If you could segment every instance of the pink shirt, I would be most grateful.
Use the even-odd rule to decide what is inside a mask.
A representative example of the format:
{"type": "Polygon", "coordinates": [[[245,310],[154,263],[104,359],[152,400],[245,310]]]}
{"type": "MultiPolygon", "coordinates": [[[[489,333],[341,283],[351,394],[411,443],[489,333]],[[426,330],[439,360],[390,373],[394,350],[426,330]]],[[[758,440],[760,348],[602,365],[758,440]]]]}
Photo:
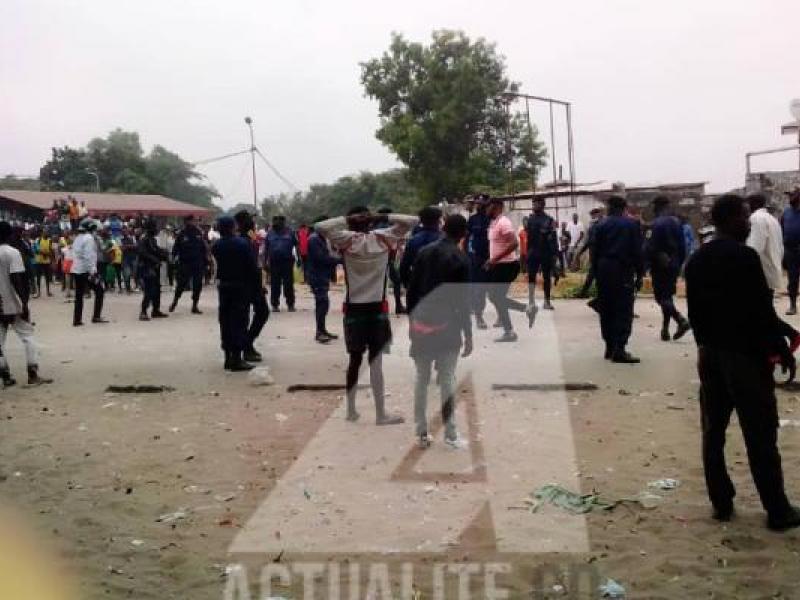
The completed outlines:
{"type": "MultiPolygon", "coordinates": [[[[490,248],[490,258],[493,259],[503,253],[516,244],[517,238],[515,230],[509,218],[501,214],[491,222],[488,231],[488,236],[490,248]]],[[[518,246],[514,251],[509,253],[497,262],[503,263],[514,262],[518,261],[518,246]]]]}

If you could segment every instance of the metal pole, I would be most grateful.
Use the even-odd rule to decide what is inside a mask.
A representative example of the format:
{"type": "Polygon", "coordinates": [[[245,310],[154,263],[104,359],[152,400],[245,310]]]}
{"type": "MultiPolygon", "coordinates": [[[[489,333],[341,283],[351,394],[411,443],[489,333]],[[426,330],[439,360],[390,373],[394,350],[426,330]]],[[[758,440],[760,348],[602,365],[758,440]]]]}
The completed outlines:
{"type": "Polygon", "coordinates": [[[556,220],[557,224],[559,220],[559,198],[557,194],[557,183],[558,177],[557,177],[556,154],[554,130],[554,125],[553,102],[548,100],[549,110],[550,131],[551,145],[551,161],[553,176],[553,189],[555,204],[556,220]]]}
{"type": "MultiPolygon", "coordinates": [[[[532,126],[531,123],[531,119],[529,103],[529,99],[525,98],[526,115],[527,119],[528,129],[530,139],[532,144],[534,139],[532,126]]],[[[535,155],[533,156],[534,160],[531,165],[531,188],[533,194],[536,190],[536,172],[535,155]]]]}
{"type": "Polygon", "coordinates": [[[514,196],[513,171],[513,147],[511,139],[510,120],[511,122],[510,109],[510,101],[508,98],[505,103],[506,116],[507,120],[506,123],[506,150],[508,154],[508,168],[507,191],[510,195],[514,196]]]}
{"type": "Polygon", "coordinates": [[[574,148],[574,144],[572,124],[571,104],[567,102],[566,107],[567,128],[568,138],[568,158],[570,182],[570,187],[571,205],[576,208],[575,193],[575,171],[574,148]]]}
{"type": "Polygon", "coordinates": [[[256,171],[255,164],[255,155],[256,149],[254,141],[254,134],[252,124],[252,119],[246,116],[245,121],[249,128],[251,141],[251,145],[250,149],[252,166],[252,176],[253,198],[254,208],[257,215],[260,214],[257,197],[256,171]]]}

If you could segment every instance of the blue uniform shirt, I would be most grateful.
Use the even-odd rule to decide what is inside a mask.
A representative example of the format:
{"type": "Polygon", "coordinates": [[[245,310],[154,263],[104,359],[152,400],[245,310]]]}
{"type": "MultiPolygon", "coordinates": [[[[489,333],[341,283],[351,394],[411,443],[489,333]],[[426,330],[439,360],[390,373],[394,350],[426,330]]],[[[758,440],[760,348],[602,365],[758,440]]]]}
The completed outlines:
{"type": "Polygon", "coordinates": [[[469,217],[467,227],[469,239],[467,250],[469,254],[471,254],[485,261],[489,259],[489,251],[488,230],[490,223],[489,217],[485,214],[475,213],[469,217]]]}
{"type": "Polygon", "coordinates": [[[267,234],[265,242],[267,246],[267,255],[270,262],[279,261],[286,261],[293,260],[293,250],[297,243],[296,237],[291,229],[287,227],[280,231],[276,231],[272,228],[267,234]]]}
{"type": "Polygon", "coordinates": [[[326,240],[317,233],[313,233],[309,238],[308,243],[308,259],[306,267],[307,271],[306,275],[309,284],[312,288],[319,287],[328,287],[333,277],[335,268],[339,261],[331,255],[326,240]]]}
{"type": "Polygon", "coordinates": [[[429,244],[438,241],[443,236],[439,229],[424,227],[413,235],[406,245],[405,250],[399,268],[399,274],[404,286],[408,287],[410,280],[411,270],[420,250],[429,244]]]}
{"type": "Polygon", "coordinates": [[[212,252],[217,264],[217,277],[220,287],[246,289],[255,285],[258,277],[258,283],[260,287],[260,273],[250,244],[242,237],[236,235],[222,238],[213,245],[212,252]]]}
{"type": "Polygon", "coordinates": [[[607,260],[613,261],[626,270],[641,275],[643,271],[642,254],[642,240],[640,223],[629,217],[621,215],[609,215],[598,224],[595,231],[594,250],[593,259],[597,262],[607,260]]]}
{"type": "Polygon", "coordinates": [[[673,216],[658,216],[651,225],[651,234],[648,244],[648,256],[651,266],[666,267],[666,265],[659,264],[658,255],[666,255],[672,267],[681,265],[685,259],[685,248],[684,237],[679,220],[673,216]]]}
{"type": "Polygon", "coordinates": [[[800,209],[795,209],[789,205],[784,211],[781,221],[783,231],[784,245],[792,247],[800,246],[800,209]]]}

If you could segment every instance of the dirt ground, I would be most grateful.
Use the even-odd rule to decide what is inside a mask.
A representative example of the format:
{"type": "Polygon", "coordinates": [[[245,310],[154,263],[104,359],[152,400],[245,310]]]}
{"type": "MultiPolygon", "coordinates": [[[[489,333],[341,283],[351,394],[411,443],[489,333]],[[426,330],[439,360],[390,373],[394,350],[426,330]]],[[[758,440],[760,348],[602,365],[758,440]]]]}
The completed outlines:
{"type": "MultiPolygon", "coordinates": [[[[81,598],[220,599],[230,584],[230,564],[265,565],[306,559],[287,532],[303,526],[270,522],[270,549],[286,545],[286,552],[244,557],[229,550],[284,475],[291,481],[292,466],[302,464],[304,450],[330,428],[350,434],[340,417],[342,391],[290,393],[289,384],[342,383],[345,357],[341,340],[323,348],[314,343],[311,297],[302,289],[297,313],[272,315],[259,344],[276,384],[255,388],[245,375],[223,373],[212,289],[205,289],[202,316],[189,315],[187,298],[172,318],[143,324],[136,320],[138,296],[109,296],[106,312],[111,324],[70,328],[70,306],[59,297],[34,301],[32,308],[42,351],[42,373],[57,380],[54,385],[30,390],[20,386],[0,391],[0,500],[16,514],[15,526],[28,528],[60,557],[81,598]],[[105,392],[109,385],[169,385],[174,391],[153,394],[105,392]]],[[[564,442],[570,468],[556,478],[615,500],[648,490],[648,482],[668,477],[681,480],[677,490],[658,493],[662,502],[651,511],[629,506],[575,517],[549,505],[536,514],[494,503],[491,512],[481,512],[462,536],[436,552],[361,552],[356,548],[314,553],[317,560],[411,562],[422,567],[438,561],[511,563],[513,572],[499,578],[511,598],[599,597],[597,590],[572,586],[569,573],[587,564],[602,582],[611,577],[626,588],[628,598],[798,598],[797,573],[800,566],[800,533],[769,533],[750,477],[740,434],[734,422],[727,452],[737,490],[738,519],[724,526],[711,521],[699,456],[699,420],[693,339],[664,343],[658,340],[659,314],[651,298],[640,298],[631,349],[644,359],[637,367],[604,362],[596,317],[580,300],[558,301],[554,312],[543,314],[531,333],[520,321],[517,329],[528,345],[493,345],[494,331],[476,331],[476,351],[464,365],[509,365],[508,382],[572,381],[596,383],[598,390],[567,392],[559,416],[569,427],[565,437],[531,428],[532,444],[547,438],[547,449],[564,442]],[[495,539],[502,528],[524,538],[529,523],[563,524],[565,529],[585,523],[587,547],[580,551],[504,552],[525,540],[495,539]],[[560,374],[541,370],[548,357],[558,357],[560,374]],[[554,577],[538,578],[543,564],[554,577]]],[[[505,474],[503,492],[521,499],[547,480],[512,476],[548,459],[539,449],[506,459],[493,446],[513,443],[489,432],[495,403],[498,416],[509,397],[524,406],[520,419],[546,423],[548,399],[511,391],[480,401],[465,428],[488,421],[486,437],[472,436],[505,474]]],[[[390,433],[376,430],[367,394],[360,398],[362,421],[353,426],[366,456],[385,458],[399,438],[412,441],[409,370],[398,376],[387,375],[391,406],[405,415],[408,423],[390,433]]],[[[800,498],[800,426],[781,429],[780,441],[790,497],[800,498]]],[[[779,391],[780,418],[800,420],[800,395],[779,391]]],[[[12,333],[7,354],[19,380],[25,374],[21,349],[12,333]]],[[[401,507],[389,507],[385,522],[402,528],[401,507]]],[[[391,364],[410,363],[401,341],[393,350],[391,364]]],[[[302,587],[296,579],[280,595],[302,599],[302,587]]],[[[434,597],[424,574],[415,582],[424,598],[434,597]]],[[[369,541],[372,531],[344,531],[340,535],[369,541]]],[[[322,523],[336,532],[338,514],[332,510],[322,523]]],[[[254,598],[258,598],[258,571],[248,570],[254,598]]],[[[339,310],[334,308],[330,328],[341,333],[339,310]]],[[[397,337],[403,336],[404,318],[392,318],[397,337]]],[[[422,507],[434,497],[427,488],[416,501],[422,507]]],[[[318,597],[335,597],[323,589],[318,597]]]]}

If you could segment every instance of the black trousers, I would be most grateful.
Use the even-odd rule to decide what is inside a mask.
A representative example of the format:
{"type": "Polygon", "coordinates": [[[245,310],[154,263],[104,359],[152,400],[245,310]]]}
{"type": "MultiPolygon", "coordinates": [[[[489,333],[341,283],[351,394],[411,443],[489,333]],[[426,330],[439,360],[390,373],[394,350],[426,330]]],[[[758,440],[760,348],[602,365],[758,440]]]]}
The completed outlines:
{"type": "Polygon", "coordinates": [[[612,259],[602,259],[598,262],[596,275],[598,287],[597,306],[600,316],[601,333],[606,345],[613,349],[624,349],[631,334],[633,318],[633,310],[635,297],[634,274],[629,268],[612,259]]]}
{"type": "Polygon", "coordinates": [[[247,330],[246,349],[254,349],[254,345],[268,319],[270,314],[265,291],[262,289],[251,295],[249,306],[252,308],[252,317],[250,317],[248,308],[249,326],[247,330]]]}
{"type": "Polygon", "coordinates": [[[394,260],[390,260],[388,264],[388,277],[392,285],[392,288],[395,301],[395,310],[397,311],[399,307],[403,307],[402,294],[402,284],[398,269],[394,260]]]}
{"type": "Polygon", "coordinates": [[[218,318],[220,330],[222,348],[225,352],[240,353],[246,349],[247,343],[248,319],[248,310],[249,304],[246,290],[238,287],[228,288],[219,286],[218,291],[219,299],[218,318]]]}
{"type": "Polygon", "coordinates": [[[75,290],[74,313],[73,322],[78,323],[82,322],[83,306],[86,293],[90,288],[93,292],[94,296],[93,319],[99,319],[102,313],[104,294],[104,289],[102,284],[97,276],[90,279],[89,273],[73,274],[75,282],[75,290]]]}
{"type": "Polygon", "coordinates": [[[49,294],[50,290],[50,285],[52,281],[52,270],[50,264],[36,264],[36,288],[41,295],[41,281],[42,277],[45,279],[46,289],[49,294]]]}
{"type": "Polygon", "coordinates": [[[527,261],[528,274],[529,284],[531,285],[530,292],[530,298],[533,299],[536,281],[536,276],[540,270],[542,274],[544,298],[549,301],[551,297],[551,290],[553,269],[555,260],[550,256],[536,256],[529,254],[527,261]]]}
{"type": "Polygon", "coordinates": [[[326,318],[330,308],[329,293],[329,286],[317,283],[311,285],[311,290],[314,296],[315,306],[316,334],[320,334],[326,332],[326,318]]]}
{"type": "Polygon", "coordinates": [[[147,313],[148,308],[152,306],[153,313],[160,312],[161,289],[160,284],[160,272],[157,271],[153,274],[143,275],[141,279],[143,287],[143,296],[141,306],[141,313],[147,313]]]}
{"type": "Polygon", "coordinates": [[[176,305],[185,290],[191,289],[192,293],[192,300],[194,307],[198,304],[202,290],[205,265],[201,263],[197,264],[179,264],[177,268],[177,283],[174,295],[174,302],[176,305]]]}
{"type": "Polygon", "coordinates": [[[518,261],[498,263],[492,267],[489,273],[489,280],[491,284],[488,294],[490,300],[495,307],[497,312],[499,320],[505,332],[513,331],[513,327],[511,321],[509,311],[512,310],[524,312],[527,307],[522,303],[508,297],[509,288],[519,273],[520,266],[518,261]]]}
{"type": "Polygon", "coordinates": [[[698,351],[698,370],[701,383],[700,398],[703,437],[702,452],[708,494],[713,506],[722,509],[729,507],[735,495],[735,489],[727,471],[724,452],[726,432],[732,412],[736,410],[746,446],[751,473],[764,508],[770,514],[778,516],[786,513],[790,505],[785,493],[780,455],[777,446],[778,416],[772,369],[765,357],[753,357],[730,350],[702,347],[698,351]]]}
{"type": "Polygon", "coordinates": [[[581,291],[581,296],[588,296],[590,292],[591,287],[595,280],[595,272],[594,261],[590,258],[587,274],[581,291]]]}
{"type": "Polygon", "coordinates": [[[652,267],[651,270],[654,298],[661,308],[663,320],[663,327],[667,328],[671,319],[675,320],[678,324],[684,319],[675,306],[674,301],[674,296],[676,292],[679,269],[671,266],[666,268],[656,267],[652,267]]]}
{"type": "Polygon", "coordinates": [[[294,261],[290,259],[288,260],[281,260],[271,261],[269,265],[271,280],[271,300],[273,308],[277,308],[280,303],[281,289],[285,296],[287,306],[291,308],[295,303],[294,278],[294,261]]]}
{"type": "Polygon", "coordinates": [[[784,265],[787,271],[788,281],[787,291],[791,301],[794,302],[798,295],[798,289],[800,281],[800,248],[794,248],[786,246],[784,256],[784,265]]]}
{"type": "Polygon", "coordinates": [[[469,254],[470,266],[470,284],[471,304],[472,312],[476,315],[482,316],[486,306],[488,272],[483,268],[487,258],[478,256],[474,254],[469,254]]]}

